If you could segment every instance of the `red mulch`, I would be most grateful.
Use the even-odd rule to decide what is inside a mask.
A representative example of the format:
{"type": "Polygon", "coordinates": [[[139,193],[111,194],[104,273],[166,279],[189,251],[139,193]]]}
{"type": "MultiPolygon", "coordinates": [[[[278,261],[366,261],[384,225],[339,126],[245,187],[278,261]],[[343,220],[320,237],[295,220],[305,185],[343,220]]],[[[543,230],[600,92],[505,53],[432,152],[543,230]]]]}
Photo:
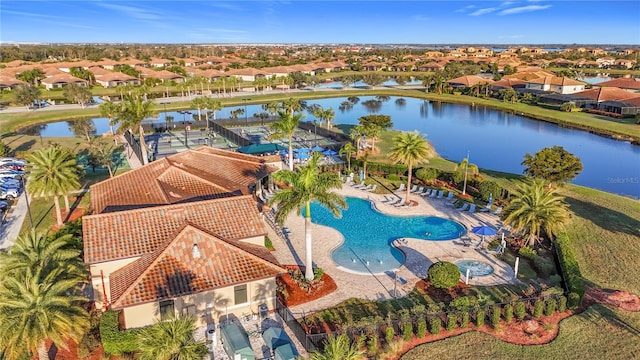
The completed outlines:
{"type": "Polygon", "coordinates": [[[627,311],[640,312],[640,298],[636,295],[626,291],[608,289],[604,289],[589,287],[585,293],[584,300],[587,304],[598,303],[616,307],[627,311]]]}
{"type": "MultiPolygon", "coordinates": [[[[278,287],[284,287],[288,295],[287,295],[286,299],[279,291],[278,296],[285,306],[294,306],[306,303],[310,301],[318,299],[331,293],[337,289],[337,287],[334,281],[328,274],[324,273],[317,285],[310,287],[308,292],[297,285],[289,274],[283,274],[277,278],[278,287]]],[[[304,268],[301,268],[295,265],[288,265],[283,267],[294,270],[298,269],[304,272],[304,268]]]]}
{"type": "MultiPolygon", "coordinates": [[[[101,345],[91,353],[88,357],[82,358],[77,354],[78,349],[77,345],[74,341],[69,339],[66,343],[66,349],[61,347],[56,350],[55,357],[51,360],[80,360],[78,359],[87,360],[101,360],[104,353],[103,349],[101,345]]],[[[52,344],[51,341],[47,341],[47,348],[51,347],[52,344]]],[[[32,360],[36,360],[38,359],[37,355],[33,357],[32,356],[32,360]]]]}
{"type": "MultiPolygon", "coordinates": [[[[62,216],[63,222],[66,218],[66,222],[70,222],[74,221],[83,216],[86,214],[87,210],[86,208],[79,207],[75,207],[77,208],[73,209],[71,214],[67,220],[67,214],[68,214],[64,208],[61,209],[62,216]]],[[[57,226],[58,225],[54,223],[55,224],[51,227],[55,232],[61,228],[57,226]]],[[[56,217],[55,208],[50,215],[55,219],[56,217]]]]}

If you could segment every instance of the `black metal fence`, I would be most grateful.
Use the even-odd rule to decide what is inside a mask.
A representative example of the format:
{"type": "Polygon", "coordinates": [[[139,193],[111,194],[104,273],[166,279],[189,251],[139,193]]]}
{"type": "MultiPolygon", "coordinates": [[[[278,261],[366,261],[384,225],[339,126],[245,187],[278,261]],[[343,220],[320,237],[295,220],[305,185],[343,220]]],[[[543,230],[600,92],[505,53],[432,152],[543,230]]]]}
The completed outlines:
{"type": "Polygon", "coordinates": [[[209,128],[215,132],[219,134],[225,138],[236,144],[240,147],[250,145],[253,143],[250,140],[228,129],[222,125],[216,122],[209,121],[209,128]]]}
{"type": "Polygon", "coordinates": [[[141,146],[139,142],[134,136],[131,132],[132,131],[128,130],[124,132],[124,137],[132,151],[136,156],[140,162],[140,164],[144,164],[141,146]]]}
{"type": "Polygon", "coordinates": [[[312,352],[318,350],[318,343],[314,342],[315,336],[307,333],[304,329],[296,319],[289,309],[277,299],[276,302],[276,310],[282,319],[292,331],[301,344],[303,345],[307,352],[312,352]]]}
{"type": "Polygon", "coordinates": [[[343,134],[331,131],[327,129],[314,124],[313,122],[307,122],[300,122],[298,127],[306,131],[314,132],[323,137],[332,139],[340,143],[346,142],[350,140],[348,136],[343,134]]]}

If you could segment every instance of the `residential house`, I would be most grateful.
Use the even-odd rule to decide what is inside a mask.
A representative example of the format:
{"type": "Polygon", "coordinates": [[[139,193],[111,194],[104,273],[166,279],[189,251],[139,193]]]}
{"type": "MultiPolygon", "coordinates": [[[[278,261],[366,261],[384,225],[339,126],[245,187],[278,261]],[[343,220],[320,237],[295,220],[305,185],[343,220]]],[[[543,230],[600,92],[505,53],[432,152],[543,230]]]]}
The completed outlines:
{"type": "Polygon", "coordinates": [[[458,89],[471,87],[477,84],[492,84],[495,82],[491,79],[484,78],[476,75],[466,75],[454,79],[448,80],[447,83],[454,88],[458,89]]]}
{"type": "Polygon", "coordinates": [[[25,82],[15,78],[14,76],[10,76],[2,74],[0,74],[0,91],[5,90],[10,90],[14,89],[19,86],[23,85],[27,85],[26,84],[25,82]]]}
{"type": "Polygon", "coordinates": [[[631,69],[635,66],[636,62],[635,60],[623,59],[617,59],[612,66],[612,68],[627,70],[631,69]]]}
{"type": "Polygon", "coordinates": [[[134,86],[141,85],[141,80],[135,77],[125,74],[118,72],[111,71],[104,69],[100,67],[92,67],[87,69],[94,74],[95,79],[96,83],[106,88],[111,88],[116,87],[120,85],[126,85],[128,84],[134,86]]]}
{"type": "Polygon", "coordinates": [[[56,88],[61,88],[68,85],[73,84],[84,87],[89,86],[89,82],[86,80],[78,78],[66,73],[55,74],[57,75],[48,76],[39,82],[48,90],[56,88]]]}
{"type": "Polygon", "coordinates": [[[633,78],[620,78],[612,79],[608,81],[598,83],[593,86],[599,87],[616,87],[625,90],[629,92],[640,92],[640,79],[636,78],[633,78]]]}
{"type": "Polygon", "coordinates": [[[583,91],[585,90],[585,83],[580,81],[565,77],[545,76],[546,77],[526,80],[525,90],[530,90],[559,93],[557,94],[571,94],[583,91]]]}
{"type": "Polygon", "coordinates": [[[257,78],[269,76],[270,74],[264,71],[253,68],[245,68],[241,69],[235,69],[224,72],[228,76],[233,76],[245,81],[255,81],[257,78]]]}
{"type": "Polygon", "coordinates": [[[89,264],[95,307],[121,310],[120,320],[122,328],[134,328],[149,325],[158,319],[180,314],[193,314],[201,326],[219,321],[224,314],[257,314],[261,307],[274,308],[276,292],[275,277],[285,271],[264,246],[266,228],[254,193],[260,190],[275,168],[267,164],[263,158],[222,150],[204,147],[175,154],[91,186],[93,214],[83,217],[84,261],[89,264]]]}

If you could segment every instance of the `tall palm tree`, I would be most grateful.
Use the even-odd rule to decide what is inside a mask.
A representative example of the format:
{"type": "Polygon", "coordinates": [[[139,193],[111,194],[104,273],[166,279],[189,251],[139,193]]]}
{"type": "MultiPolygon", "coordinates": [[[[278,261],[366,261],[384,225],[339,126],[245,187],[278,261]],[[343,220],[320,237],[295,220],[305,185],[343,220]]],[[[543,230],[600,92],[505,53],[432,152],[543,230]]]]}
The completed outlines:
{"type": "Polygon", "coordinates": [[[113,119],[117,116],[120,106],[110,100],[109,100],[99,105],[100,115],[107,118],[109,121],[110,135],[114,135],[113,127],[114,125],[113,119]]]}
{"type": "Polygon", "coordinates": [[[314,111],[313,115],[322,121],[326,122],[328,130],[330,127],[331,129],[331,121],[336,118],[335,117],[335,113],[332,107],[325,109],[321,107],[320,107],[314,111]]]}
{"type": "Polygon", "coordinates": [[[287,169],[274,174],[274,180],[288,185],[273,196],[269,202],[269,206],[277,204],[276,220],[282,225],[290,213],[295,211],[301,214],[304,207],[305,227],[305,253],[306,257],[305,278],[310,281],[314,279],[312,256],[311,214],[310,207],[312,201],[316,201],[331,211],[337,218],[341,212],[340,208],[347,208],[346,201],[339,195],[329,190],[341,187],[341,182],[336,173],[321,172],[320,165],[321,153],[314,152],[306,166],[298,167],[295,172],[287,169]]]}
{"type": "Polygon", "coordinates": [[[414,164],[428,163],[428,159],[434,155],[431,148],[424,136],[415,131],[413,132],[404,132],[394,136],[392,148],[388,156],[396,163],[400,162],[408,166],[408,175],[406,196],[405,200],[408,201],[410,193],[412,176],[412,169],[414,164]]]}
{"type": "Polygon", "coordinates": [[[301,113],[295,114],[288,112],[283,111],[279,111],[278,114],[279,117],[277,121],[271,124],[271,129],[275,132],[268,137],[271,139],[286,137],[288,139],[289,149],[289,166],[290,170],[293,170],[293,135],[299,123],[305,115],[301,113]]]}
{"type": "Polygon", "coordinates": [[[323,352],[314,352],[310,354],[310,360],[359,360],[364,358],[364,352],[358,349],[357,344],[353,343],[346,334],[341,334],[336,337],[330,336],[324,348],[323,352]]]}
{"type": "Polygon", "coordinates": [[[464,172],[463,195],[467,194],[466,193],[467,177],[470,170],[472,176],[478,175],[479,174],[479,170],[478,166],[474,164],[469,162],[469,153],[468,156],[462,160],[459,164],[457,164],[454,168],[455,171],[464,170],[464,172]]]}
{"type": "Polygon", "coordinates": [[[119,131],[123,131],[128,129],[133,131],[137,126],[139,133],[140,145],[142,152],[142,157],[143,165],[148,164],[147,147],[144,138],[144,129],[142,126],[142,122],[144,119],[153,115],[153,108],[154,104],[153,100],[145,100],[143,94],[139,93],[132,93],[125,96],[121,104],[121,108],[117,115],[116,120],[119,125],[119,131]]]}
{"type": "MultiPolygon", "coordinates": [[[[62,195],[66,196],[69,191],[79,188],[79,180],[80,174],[78,165],[75,158],[68,150],[57,147],[50,147],[44,149],[38,150],[28,156],[29,180],[28,190],[33,196],[53,197],[58,225],[61,226],[63,222],[58,195],[62,195]]],[[[67,212],[69,212],[67,197],[65,197],[67,208],[67,212]]]]}
{"type": "Polygon", "coordinates": [[[206,98],[204,97],[197,97],[192,100],[191,105],[197,109],[198,113],[198,121],[202,121],[202,115],[201,110],[205,108],[206,108],[206,98]]]}
{"type": "Polygon", "coordinates": [[[298,99],[290,98],[283,101],[282,102],[282,108],[289,113],[292,114],[296,112],[302,111],[303,109],[302,103],[298,99]]]}
{"type": "Polygon", "coordinates": [[[555,189],[546,186],[543,180],[539,179],[535,179],[519,185],[514,198],[504,211],[504,224],[512,226],[515,232],[522,231],[529,236],[528,241],[529,246],[533,246],[543,230],[547,236],[552,237],[562,230],[563,226],[569,219],[568,205],[564,202],[564,198],[556,193],[555,189]]]}
{"type": "Polygon", "coordinates": [[[347,142],[339,151],[339,155],[345,155],[348,165],[348,171],[350,171],[350,162],[352,153],[356,152],[357,150],[355,146],[350,142],[347,142]]]}
{"type": "Polygon", "coordinates": [[[193,334],[196,330],[195,318],[191,316],[187,316],[166,321],[160,321],[151,326],[142,329],[139,334],[138,341],[140,347],[139,358],[142,360],[201,360],[208,352],[206,340],[194,340],[193,334]]]}

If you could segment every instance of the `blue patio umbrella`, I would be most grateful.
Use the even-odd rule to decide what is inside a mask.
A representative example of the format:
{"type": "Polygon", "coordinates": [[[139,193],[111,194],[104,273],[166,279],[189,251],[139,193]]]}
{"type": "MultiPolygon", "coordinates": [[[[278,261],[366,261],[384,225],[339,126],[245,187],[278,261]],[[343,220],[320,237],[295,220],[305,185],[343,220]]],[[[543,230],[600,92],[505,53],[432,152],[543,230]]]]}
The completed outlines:
{"type": "Polygon", "coordinates": [[[337,152],[331,149],[329,149],[322,152],[322,154],[326,156],[332,156],[337,155],[337,152]]]}
{"type": "Polygon", "coordinates": [[[307,153],[311,150],[307,148],[301,148],[296,150],[295,151],[295,152],[300,153],[307,153]]]}
{"type": "Polygon", "coordinates": [[[316,152],[323,152],[325,149],[322,147],[315,145],[317,146],[312,147],[311,150],[311,151],[316,152]]]}
{"type": "Polygon", "coordinates": [[[491,236],[497,234],[497,230],[492,227],[484,225],[472,227],[471,232],[478,235],[481,235],[481,239],[480,246],[484,241],[484,237],[487,236],[491,236]]]}
{"type": "Polygon", "coordinates": [[[310,158],[309,157],[309,156],[308,152],[298,152],[300,153],[296,154],[296,158],[298,159],[302,159],[302,160],[310,158]]]}

